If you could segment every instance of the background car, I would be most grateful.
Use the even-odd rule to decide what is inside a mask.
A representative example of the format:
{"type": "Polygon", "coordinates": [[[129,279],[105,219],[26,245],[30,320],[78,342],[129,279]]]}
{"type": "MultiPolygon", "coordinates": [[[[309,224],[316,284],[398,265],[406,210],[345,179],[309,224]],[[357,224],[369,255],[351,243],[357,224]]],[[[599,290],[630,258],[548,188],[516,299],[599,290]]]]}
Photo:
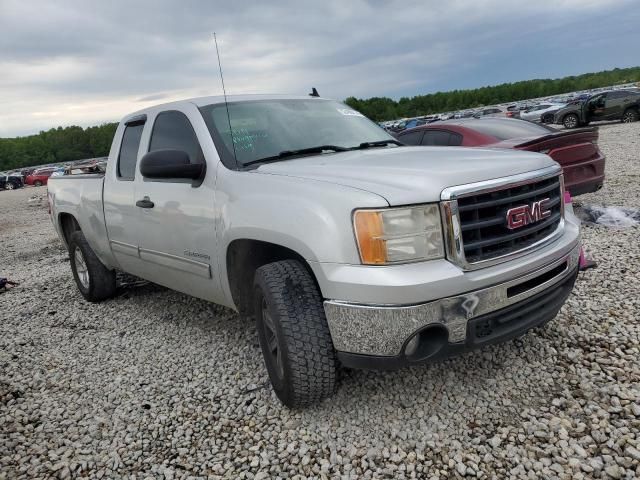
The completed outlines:
{"type": "Polygon", "coordinates": [[[598,132],[594,127],[571,131],[558,130],[545,126],[526,121],[514,119],[487,118],[485,119],[469,119],[451,120],[431,125],[426,125],[402,132],[397,135],[398,140],[407,145],[452,146],[509,148],[532,151],[547,154],[562,166],[565,180],[565,187],[573,196],[598,190],[603,186],[604,176],[605,158],[597,146],[598,132]]]}
{"type": "Polygon", "coordinates": [[[58,167],[47,167],[45,168],[37,169],[25,178],[25,184],[30,185],[37,186],[46,185],[50,176],[58,167]]]}
{"type": "Polygon", "coordinates": [[[558,104],[544,103],[542,104],[536,105],[528,108],[520,113],[520,119],[525,120],[537,122],[542,122],[542,116],[548,113],[554,113],[565,106],[565,104],[558,104]]]}
{"type": "Polygon", "coordinates": [[[487,107],[479,110],[473,116],[474,118],[489,117],[515,118],[519,116],[519,110],[509,110],[503,107],[487,107]]]}
{"type": "Polygon", "coordinates": [[[565,128],[575,128],[588,125],[591,121],[610,120],[620,120],[625,123],[637,121],[640,117],[640,93],[631,89],[622,89],[602,92],[592,95],[587,98],[577,102],[571,102],[565,107],[557,111],[554,117],[554,123],[564,125],[565,128]]]}
{"type": "Polygon", "coordinates": [[[22,176],[14,173],[7,173],[9,174],[0,175],[0,189],[7,190],[11,190],[24,187],[22,176]]]}

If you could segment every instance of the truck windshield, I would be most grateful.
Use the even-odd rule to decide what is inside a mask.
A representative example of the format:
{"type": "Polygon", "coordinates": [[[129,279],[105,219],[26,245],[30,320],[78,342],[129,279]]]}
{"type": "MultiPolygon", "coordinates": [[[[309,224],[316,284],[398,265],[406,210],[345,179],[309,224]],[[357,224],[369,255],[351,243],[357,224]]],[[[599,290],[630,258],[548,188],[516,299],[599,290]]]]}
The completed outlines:
{"type": "Polygon", "coordinates": [[[394,143],[395,139],[379,126],[348,106],[334,101],[315,98],[307,99],[283,99],[228,102],[229,118],[225,104],[212,104],[200,108],[222,161],[230,168],[235,168],[234,147],[238,166],[257,163],[262,159],[274,159],[284,152],[309,151],[321,146],[334,146],[338,148],[326,150],[335,152],[344,149],[359,148],[363,143],[390,142],[394,143]]]}

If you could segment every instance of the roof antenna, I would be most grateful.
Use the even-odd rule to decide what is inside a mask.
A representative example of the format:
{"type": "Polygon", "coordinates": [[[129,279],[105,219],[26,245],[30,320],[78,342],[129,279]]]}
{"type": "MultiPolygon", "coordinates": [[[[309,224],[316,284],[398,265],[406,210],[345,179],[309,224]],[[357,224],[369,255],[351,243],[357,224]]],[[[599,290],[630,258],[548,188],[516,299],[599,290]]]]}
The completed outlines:
{"type": "Polygon", "coordinates": [[[309,95],[309,96],[314,97],[320,97],[320,96],[316,88],[314,87],[312,87],[312,91],[309,95]]]}
{"type": "Polygon", "coordinates": [[[235,141],[231,125],[230,117],[227,99],[224,81],[219,52],[216,34],[215,31],[213,34],[216,50],[219,67],[220,74],[224,97],[228,121],[230,132],[233,150],[234,160],[236,164],[236,168],[238,168],[238,163],[236,151],[235,146],[235,141]]]}

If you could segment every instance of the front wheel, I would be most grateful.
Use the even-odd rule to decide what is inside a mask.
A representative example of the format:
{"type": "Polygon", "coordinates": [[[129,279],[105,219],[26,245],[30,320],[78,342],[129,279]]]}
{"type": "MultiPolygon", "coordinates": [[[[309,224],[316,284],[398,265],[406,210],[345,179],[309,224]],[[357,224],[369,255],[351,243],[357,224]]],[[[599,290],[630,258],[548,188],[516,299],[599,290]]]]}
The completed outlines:
{"type": "Polygon", "coordinates": [[[579,125],[579,119],[577,115],[575,114],[569,114],[564,117],[563,122],[564,127],[568,129],[572,129],[578,127],[579,125]]]}
{"type": "Polygon", "coordinates": [[[108,269],[98,258],[95,254],[81,231],[76,231],[71,236],[69,242],[69,253],[72,272],[78,288],[85,299],[91,302],[98,302],[114,296],[116,289],[116,276],[115,271],[108,269]]]}
{"type": "Polygon", "coordinates": [[[259,339],[265,363],[274,391],[283,404],[291,408],[306,407],[332,395],[335,390],[338,363],[325,315],[321,296],[311,275],[300,262],[293,260],[284,260],[262,266],[256,271],[254,286],[254,309],[259,339]]]}
{"type": "Polygon", "coordinates": [[[631,123],[637,121],[639,117],[638,111],[637,111],[633,109],[629,109],[623,113],[622,120],[623,123],[631,123]]]}
{"type": "Polygon", "coordinates": [[[14,185],[12,183],[8,182],[5,185],[5,189],[8,190],[12,190],[14,189],[14,185]]]}
{"type": "Polygon", "coordinates": [[[40,180],[36,180],[34,183],[35,188],[36,187],[38,187],[42,186],[42,182],[40,180]]]}

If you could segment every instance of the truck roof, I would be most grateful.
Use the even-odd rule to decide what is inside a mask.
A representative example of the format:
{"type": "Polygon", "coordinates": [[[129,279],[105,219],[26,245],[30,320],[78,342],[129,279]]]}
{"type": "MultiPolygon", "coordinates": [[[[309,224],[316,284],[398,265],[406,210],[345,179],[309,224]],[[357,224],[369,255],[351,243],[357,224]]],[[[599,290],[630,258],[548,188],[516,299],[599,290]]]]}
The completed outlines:
{"type": "MultiPolygon", "coordinates": [[[[214,104],[224,103],[225,99],[224,95],[210,96],[198,97],[170,102],[155,105],[127,114],[123,119],[125,122],[128,118],[157,111],[158,110],[164,110],[168,107],[175,107],[189,103],[196,105],[198,107],[214,104]]],[[[306,100],[314,98],[318,100],[323,100],[322,98],[307,96],[280,94],[244,94],[240,95],[227,95],[227,102],[237,102],[261,100],[288,99],[293,99],[306,100]]]]}

